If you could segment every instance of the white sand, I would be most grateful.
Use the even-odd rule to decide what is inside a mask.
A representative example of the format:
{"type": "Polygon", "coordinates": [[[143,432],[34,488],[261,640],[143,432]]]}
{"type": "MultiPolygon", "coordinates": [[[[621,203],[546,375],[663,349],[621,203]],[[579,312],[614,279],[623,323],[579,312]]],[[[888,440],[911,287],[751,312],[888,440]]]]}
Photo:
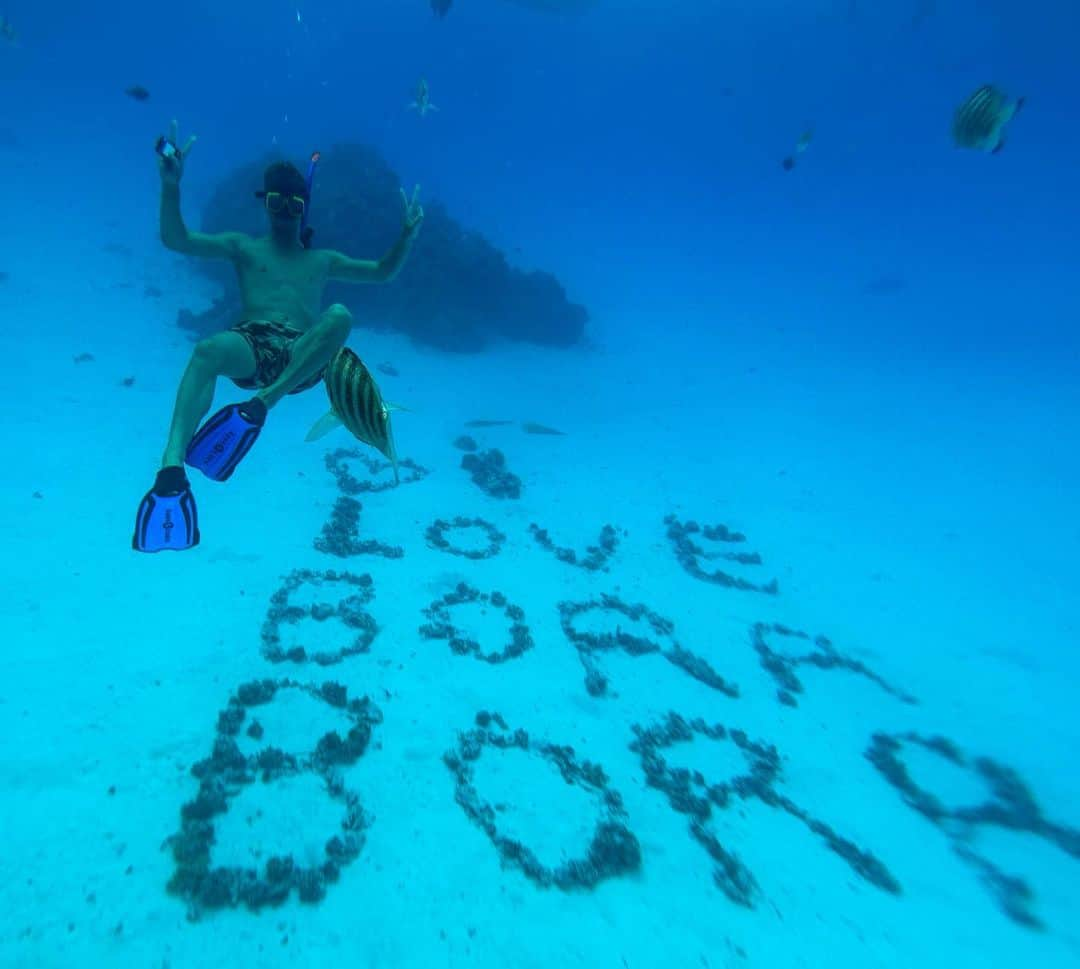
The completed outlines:
{"type": "MultiPolygon", "coordinates": [[[[369,362],[392,361],[402,376],[383,380],[385,395],[413,409],[395,418],[400,452],[433,470],[422,483],[362,498],[361,536],[404,546],[405,559],[332,559],[311,547],[338,494],[322,455],[352,442],[344,432],[311,446],[302,437],[324,406],[319,389],[275,410],[256,449],[224,487],[194,476],[204,542],[191,553],[138,556],[128,546],[136,502],[152,480],[187,342],[171,325],[176,306],[198,299],[198,287],[160,253],[125,255],[70,241],[74,292],[59,293],[24,265],[0,289],[0,307],[20,324],[5,379],[1,719],[6,742],[0,763],[6,841],[0,865],[0,964],[26,966],[739,966],[1067,966],[1080,962],[1078,862],[1034,837],[984,828],[976,844],[1004,870],[1029,880],[1045,933],[1011,923],[941,832],[909,808],[863,756],[875,730],[936,732],[1019,770],[1050,819],[1079,826],[1073,596],[1079,533],[1071,498],[1077,459],[1055,443],[1069,392],[1004,374],[954,379],[869,359],[844,361],[733,320],[724,354],[699,352],[692,322],[675,334],[660,321],[605,314],[597,322],[599,348],[563,353],[519,346],[469,358],[414,349],[398,337],[358,329],[352,344],[369,362]],[[212,749],[217,714],[241,682],[284,675],[337,680],[377,701],[385,717],[366,756],[345,774],[373,818],[364,850],[320,904],[212,913],[195,924],[165,888],[174,865],[163,845],[198,786],[187,769],[212,749]],[[492,845],[455,804],[453,776],[440,759],[482,708],[605,767],[642,845],[643,872],[578,894],[538,889],[516,869],[502,869],[492,845]],[[795,820],[754,800],[716,815],[713,830],[755,872],[761,891],[754,911],[735,906],[713,885],[710,861],[661,793],[646,787],[629,730],[672,711],[736,727],[777,746],[784,757],[781,791],[883,861],[904,886],[899,898],[873,888],[795,820]],[[370,653],[327,668],[271,666],[260,654],[259,629],[281,577],[299,566],[372,573],[380,632],[370,653]],[[600,656],[614,696],[589,697],[580,660],[560,629],[557,603],[605,593],[644,604],[675,622],[675,638],[741,687],[738,701],[711,691],[657,657],[600,656]],[[493,667],[419,636],[423,607],[462,579],[523,606],[536,646],[519,660],[493,667]],[[798,708],[781,707],[748,642],[755,621],[779,622],[822,635],[922,701],[911,708],[855,675],[804,668],[798,708]],[[744,530],[765,565],[738,573],[781,582],[779,597],[727,590],[692,579],[676,564],[661,521],[667,513],[744,530]],[[466,478],[451,442],[470,418],[534,420],[565,430],[566,437],[528,436],[515,426],[473,432],[484,446],[499,446],[525,483],[521,501],[490,500],[466,478]],[[486,517],[508,536],[498,558],[472,563],[425,546],[427,524],[460,514],[486,517]],[[533,520],[581,553],[606,521],[627,532],[606,574],[588,574],[555,561],[526,531],[533,520]],[[627,325],[664,334],[661,346],[621,337],[627,325]],[[141,275],[167,291],[160,301],[143,299],[141,275]]],[[[475,772],[481,797],[507,804],[505,825],[550,864],[582,852],[595,802],[538,757],[486,748],[475,772]]],[[[309,775],[243,791],[219,824],[215,863],[253,863],[278,850],[316,859],[341,815],[309,775]]],[[[310,699],[283,697],[266,711],[267,741],[304,750],[340,718],[310,699]]],[[[739,761],[728,746],[701,741],[668,751],[672,765],[697,766],[716,782],[739,761]]],[[[983,788],[926,754],[911,754],[916,778],[963,803],[983,788]]],[[[499,647],[499,622],[459,614],[499,647]]],[[[223,383],[217,401],[240,399],[223,383]]]]}

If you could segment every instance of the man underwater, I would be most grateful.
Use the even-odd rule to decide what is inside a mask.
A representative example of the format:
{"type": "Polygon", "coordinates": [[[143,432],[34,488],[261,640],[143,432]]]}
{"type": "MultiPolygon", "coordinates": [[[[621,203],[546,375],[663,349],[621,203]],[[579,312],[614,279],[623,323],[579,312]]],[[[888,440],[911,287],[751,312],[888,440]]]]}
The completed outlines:
{"type": "Polygon", "coordinates": [[[159,140],[159,165],[161,178],[160,233],[165,247],[190,256],[231,260],[236,270],[243,304],[242,320],[226,331],[197,342],[180,383],[161,468],[138,510],[132,544],[139,551],[183,550],[199,544],[196,504],[184,468],[185,462],[218,482],[226,480],[253,445],[271,409],[285,397],[317,385],[329,360],[345,343],[353,324],[350,312],[338,303],[318,312],[327,281],[387,282],[400,271],[424,218],[416,187],[410,200],[402,189],[404,224],[400,237],[378,261],[354,259],[333,250],[307,248],[311,236],[302,231],[310,198],[310,181],[292,163],[274,162],[264,172],[264,189],[255,195],[263,200],[269,223],[269,235],[257,239],[236,231],[211,234],[188,231],[181,216],[179,185],[194,137],[179,149],[175,120],[166,139],[159,140]],[[228,377],[240,388],[257,391],[247,402],[225,406],[199,427],[211,405],[217,377],[228,377]]]}

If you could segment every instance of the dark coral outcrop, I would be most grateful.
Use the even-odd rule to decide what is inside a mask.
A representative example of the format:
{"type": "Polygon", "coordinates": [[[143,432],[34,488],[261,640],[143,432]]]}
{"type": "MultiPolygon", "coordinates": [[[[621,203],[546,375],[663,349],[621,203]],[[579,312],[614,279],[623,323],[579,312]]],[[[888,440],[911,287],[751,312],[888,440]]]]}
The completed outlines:
{"type": "MultiPolygon", "coordinates": [[[[391,285],[361,286],[333,283],[326,288],[325,303],[340,302],[348,305],[361,325],[401,330],[420,343],[454,351],[478,351],[499,338],[559,347],[581,342],[588,319],[587,309],[570,301],[558,280],[548,272],[523,270],[510,265],[505,255],[477,231],[459,224],[436,199],[424,199],[425,221],[407,263],[391,285]]],[[[310,221],[315,230],[313,246],[337,249],[358,258],[379,258],[397,239],[402,220],[401,179],[374,148],[359,144],[340,144],[323,153],[315,181],[310,221]]],[[[207,232],[234,231],[265,233],[265,215],[252,193],[262,185],[262,171],[274,158],[266,157],[237,167],[217,184],[202,212],[201,228],[207,232]]],[[[224,296],[205,313],[179,312],[178,325],[198,338],[221,330],[236,321],[240,300],[231,266],[218,262],[201,260],[193,265],[223,285],[224,296]]]]}

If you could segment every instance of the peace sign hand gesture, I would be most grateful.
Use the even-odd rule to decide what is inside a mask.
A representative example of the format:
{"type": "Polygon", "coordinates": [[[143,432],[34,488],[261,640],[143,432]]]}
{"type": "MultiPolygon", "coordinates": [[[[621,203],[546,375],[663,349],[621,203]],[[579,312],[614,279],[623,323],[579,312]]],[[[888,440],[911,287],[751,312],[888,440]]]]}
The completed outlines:
{"type": "Polygon", "coordinates": [[[411,234],[417,233],[424,218],[424,211],[419,202],[420,185],[415,185],[411,200],[407,195],[404,188],[400,189],[404,207],[404,223],[405,231],[411,234]]]}
{"type": "Polygon", "coordinates": [[[196,140],[196,136],[190,136],[181,148],[179,144],[178,135],[178,123],[175,119],[170,122],[168,135],[163,139],[159,140],[158,157],[159,169],[163,183],[178,185],[183,173],[184,159],[191,149],[196,140]]]}

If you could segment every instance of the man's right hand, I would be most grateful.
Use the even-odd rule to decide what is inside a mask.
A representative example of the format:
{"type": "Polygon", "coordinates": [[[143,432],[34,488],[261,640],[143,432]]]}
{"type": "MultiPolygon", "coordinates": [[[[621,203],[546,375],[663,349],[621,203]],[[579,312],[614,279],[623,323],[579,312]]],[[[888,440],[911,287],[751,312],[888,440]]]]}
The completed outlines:
{"type": "Polygon", "coordinates": [[[190,136],[181,148],[178,138],[178,122],[174,119],[170,124],[167,139],[178,149],[178,154],[171,157],[158,156],[159,170],[163,185],[178,186],[183,173],[184,164],[186,157],[196,140],[196,136],[190,136]]]}

